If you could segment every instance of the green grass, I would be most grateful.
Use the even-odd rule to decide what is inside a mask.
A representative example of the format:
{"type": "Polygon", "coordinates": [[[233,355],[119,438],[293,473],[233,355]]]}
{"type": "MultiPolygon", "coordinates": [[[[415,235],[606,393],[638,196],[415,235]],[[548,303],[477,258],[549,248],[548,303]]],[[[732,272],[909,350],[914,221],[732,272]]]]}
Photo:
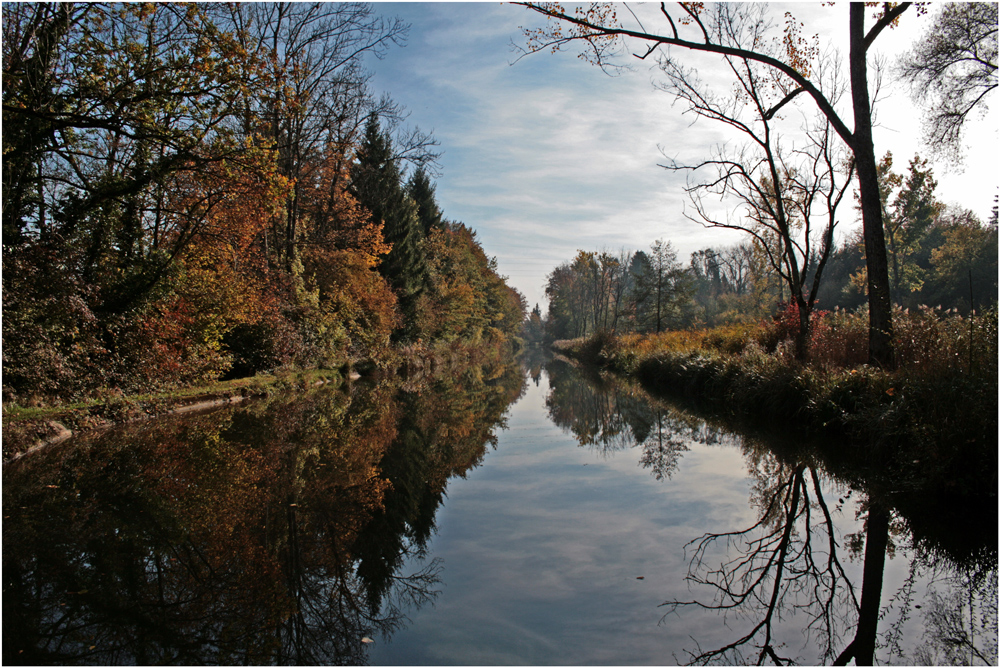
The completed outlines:
{"type": "Polygon", "coordinates": [[[273,374],[261,375],[181,388],[155,393],[145,393],[125,396],[115,395],[76,402],[37,407],[8,404],[3,405],[3,423],[27,419],[49,419],[72,411],[89,410],[111,403],[126,402],[141,404],[161,403],[182,405],[205,398],[254,394],[265,394],[269,391],[302,387],[316,383],[343,379],[339,370],[315,369],[313,370],[284,371],[273,374]]]}

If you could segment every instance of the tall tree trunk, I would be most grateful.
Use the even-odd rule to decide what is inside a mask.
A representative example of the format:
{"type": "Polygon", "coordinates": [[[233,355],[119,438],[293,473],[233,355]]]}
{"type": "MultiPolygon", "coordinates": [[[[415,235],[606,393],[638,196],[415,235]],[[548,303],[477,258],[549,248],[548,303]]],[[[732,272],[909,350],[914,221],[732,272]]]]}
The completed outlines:
{"type": "Polygon", "coordinates": [[[892,340],[892,319],[887,257],[882,219],[882,213],[872,132],[871,106],[868,90],[864,18],[866,9],[865,3],[853,2],[850,7],[850,63],[852,96],[855,125],[853,136],[853,150],[859,183],[867,270],[869,309],[869,363],[887,370],[895,369],[895,358],[892,340]]]}
{"type": "Polygon", "coordinates": [[[795,347],[795,358],[801,362],[805,362],[808,350],[808,346],[810,333],[810,327],[811,305],[804,299],[800,293],[796,298],[796,302],[798,314],[798,330],[794,341],[795,347]]]}

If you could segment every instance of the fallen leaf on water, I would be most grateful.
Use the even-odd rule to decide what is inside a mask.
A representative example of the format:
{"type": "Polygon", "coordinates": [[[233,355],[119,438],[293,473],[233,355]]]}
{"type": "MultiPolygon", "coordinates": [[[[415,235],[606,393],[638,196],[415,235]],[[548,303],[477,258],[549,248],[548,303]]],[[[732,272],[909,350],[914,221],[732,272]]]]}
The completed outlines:
{"type": "Polygon", "coordinates": [[[644,576],[637,576],[636,579],[639,580],[644,580],[644,576]]]}

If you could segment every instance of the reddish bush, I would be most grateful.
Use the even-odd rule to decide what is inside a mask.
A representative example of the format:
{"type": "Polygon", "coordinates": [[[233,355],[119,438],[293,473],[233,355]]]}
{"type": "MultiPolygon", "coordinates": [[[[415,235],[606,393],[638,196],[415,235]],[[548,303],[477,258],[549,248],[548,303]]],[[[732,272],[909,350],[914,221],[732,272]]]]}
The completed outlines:
{"type": "Polygon", "coordinates": [[[850,368],[866,363],[868,358],[868,329],[867,314],[863,312],[851,313],[839,310],[832,313],[828,312],[812,319],[810,340],[807,358],[810,362],[819,366],[831,368],[850,368]]]}
{"type": "MultiPolygon", "coordinates": [[[[777,314],[773,316],[771,321],[765,325],[764,330],[758,342],[767,352],[773,352],[778,349],[779,345],[784,342],[794,342],[800,333],[801,327],[799,305],[793,301],[780,304],[780,309],[777,314]]],[[[809,321],[810,339],[807,343],[807,349],[811,344],[817,323],[821,322],[829,312],[815,309],[811,312],[809,321]]]]}
{"type": "Polygon", "coordinates": [[[136,326],[123,328],[119,333],[116,347],[124,366],[119,384],[125,391],[150,391],[216,379],[230,367],[231,357],[221,349],[216,335],[204,331],[191,303],[182,297],[172,295],[142,313],[136,326]]]}

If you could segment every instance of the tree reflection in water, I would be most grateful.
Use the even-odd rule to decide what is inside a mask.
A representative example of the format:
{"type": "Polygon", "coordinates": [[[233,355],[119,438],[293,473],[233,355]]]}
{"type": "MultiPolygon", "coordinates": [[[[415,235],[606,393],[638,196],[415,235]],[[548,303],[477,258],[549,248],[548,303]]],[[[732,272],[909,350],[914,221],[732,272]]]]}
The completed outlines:
{"type": "Polygon", "coordinates": [[[441,566],[434,560],[412,573],[400,572],[406,557],[424,551],[448,479],[480,463],[509,405],[523,391],[523,375],[513,364],[451,370],[447,377],[409,381],[404,390],[395,379],[345,392],[324,390],[214,412],[182,420],[169,420],[79,438],[4,467],[3,654],[4,664],[197,664],[201,663],[364,664],[371,640],[385,640],[406,622],[406,611],[434,599],[441,566]]]}
{"type": "MultiPolygon", "coordinates": [[[[664,620],[691,608],[712,610],[745,624],[735,639],[717,648],[687,650],[690,664],[790,664],[804,661],[792,653],[784,625],[803,631],[803,642],[822,663],[873,665],[877,650],[910,663],[997,664],[997,595],[996,542],[986,530],[970,540],[967,535],[955,540],[940,532],[946,523],[926,517],[927,501],[916,504],[923,512],[909,512],[905,497],[934,496],[934,480],[903,493],[886,483],[893,475],[875,463],[833,462],[837,475],[829,473],[823,447],[775,447],[764,440],[737,436],[725,426],[711,426],[701,419],[646,395],[638,388],[613,379],[579,372],[563,362],[547,365],[552,387],[546,403],[554,422],[602,455],[633,447],[641,447],[640,463],[659,480],[670,477],[691,443],[729,443],[743,449],[754,482],[751,503],[758,509],[757,519],[749,528],[707,533],[689,542],[688,580],[697,592],[708,591],[708,598],[666,601],[664,620]],[[882,595],[886,556],[903,552],[910,556],[910,575],[896,593],[882,595]],[[841,535],[834,517],[850,506],[856,489],[854,508],[865,529],[859,534],[841,535]],[[924,622],[920,643],[903,639],[915,616],[924,622]],[[917,588],[926,588],[925,606],[915,603],[917,588]],[[827,497],[832,491],[838,498],[832,509],[827,497]],[[861,559],[860,582],[857,568],[846,564],[861,559]]],[[[974,494],[967,514],[979,512],[974,494]]]]}
{"type": "Polygon", "coordinates": [[[998,647],[997,573],[995,569],[984,573],[950,573],[945,578],[953,585],[948,593],[940,593],[934,589],[929,592],[927,608],[923,614],[925,625],[925,640],[914,653],[914,663],[922,665],[997,665],[998,647]]]}
{"type": "Polygon", "coordinates": [[[806,616],[806,642],[818,650],[821,662],[828,663],[835,657],[839,641],[854,625],[860,607],[857,594],[842,564],[832,519],[817,470],[804,464],[788,465],[764,455],[757,461],[755,497],[760,512],[758,522],[746,529],[721,533],[708,533],[688,544],[693,550],[688,573],[689,580],[710,590],[714,596],[711,602],[691,601],[670,601],[666,605],[671,613],[688,605],[734,613],[753,622],[752,626],[737,639],[720,648],[690,653],[691,663],[727,662],[791,664],[795,657],[779,655],[782,648],[776,639],[775,626],[790,609],[806,616]],[[725,543],[726,552],[733,556],[717,567],[706,563],[706,556],[717,542],[725,543]]]}
{"type": "Polygon", "coordinates": [[[659,480],[670,478],[677,469],[680,460],[692,441],[711,444],[736,443],[732,435],[692,416],[670,409],[650,400],[639,388],[580,371],[563,362],[554,361],[546,366],[552,388],[546,402],[551,420],[574,437],[582,445],[592,448],[603,457],[635,447],[642,447],[640,463],[659,480]],[[585,375],[586,382],[580,382],[581,375],[585,375]]]}

